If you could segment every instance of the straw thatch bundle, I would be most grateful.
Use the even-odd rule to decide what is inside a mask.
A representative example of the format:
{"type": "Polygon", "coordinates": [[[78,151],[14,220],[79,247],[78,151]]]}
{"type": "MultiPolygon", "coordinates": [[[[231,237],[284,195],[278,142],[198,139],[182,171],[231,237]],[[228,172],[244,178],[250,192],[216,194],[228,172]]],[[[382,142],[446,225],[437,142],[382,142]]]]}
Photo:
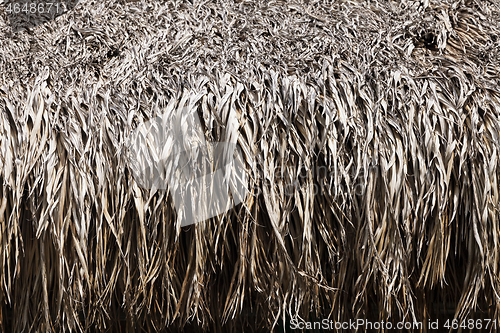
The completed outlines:
{"type": "Polygon", "coordinates": [[[500,7],[497,1],[298,1],[149,1],[135,2],[82,0],[74,9],[50,21],[25,28],[13,27],[6,12],[0,14],[0,321],[4,332],[59,332],[193,330],[228,331],[288,327],[290,319],[330,318],[336,321],[355,319],[422,321],[435,318],[500,318],[500,227],[499,223],[500,129],[499,51],[500,7]],[[181,229],[168,191],[141,189],[131,174],[125,142],[134,128],[168,109],[181,109],[188,105],[200,115],[208,140],[226,140],[229,119],[237,120],[238,141],[247,169],[249,194],[243,203],[216,218],[181,229]]]}

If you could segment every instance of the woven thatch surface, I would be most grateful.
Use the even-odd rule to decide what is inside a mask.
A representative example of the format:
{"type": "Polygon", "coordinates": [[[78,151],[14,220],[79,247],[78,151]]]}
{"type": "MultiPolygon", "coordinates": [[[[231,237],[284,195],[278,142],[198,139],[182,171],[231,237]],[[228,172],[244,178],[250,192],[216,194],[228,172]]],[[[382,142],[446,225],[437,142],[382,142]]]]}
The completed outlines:
{"type": "Polygon", "coordinates": [[[69,13],[47,23],[14,33],[5,14],[0,21],[0,320],[4,331],[89,331],[109,329],[152,332],[167,326],[174,331],[185,324],[211,330],[268,328],[291,317],[332,319],[367,318],[419,320],[438,316],[466,318],[469,314],[500,319],[500,229],[499,225],[500,127],[499,55],[500,7],[497,1],[412,2],[303,1],[136,2],[83,0],[69,13]],[[183,96],[193,102],[204,123],[208,140],[224,140],[228,119],[239,119],[239,144],[246,158],[251,195],[226,216],[180,229],[167,193],[139,189],[132,178],[123,147],[133,128],[170,106],[177,109],[183,96]]]}

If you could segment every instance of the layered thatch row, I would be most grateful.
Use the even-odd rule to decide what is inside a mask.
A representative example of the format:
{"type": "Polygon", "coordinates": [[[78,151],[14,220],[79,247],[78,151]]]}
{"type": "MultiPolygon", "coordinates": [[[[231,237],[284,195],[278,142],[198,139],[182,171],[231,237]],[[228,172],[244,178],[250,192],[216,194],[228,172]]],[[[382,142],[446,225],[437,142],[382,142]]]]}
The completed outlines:
{"type": "Polygon", "coordinates": [[[430,318],[500,318],[500,227],[499,223],[500,129],[499,51],[500,9],[496,1],[379,3],[337,2],[154,2],[83,1],[68,14],[32,29],[11,34],[7,16],[0,25],[0,319],[3,331],[147,331],[193,329],[224,331],[288,327],[290,318],[346,320],[355,319],[423,321],[430,318]],[[181,229],[168,191],[140,189],[132,175],[125,142],[134,128],[168,109],[178,110],[188,106],[195,108],[202,120],[207,140],[226,140],[228,119],[237,119],[238,142],[247,168],[249,194],[244,203],[216,218],[181,229]]]}

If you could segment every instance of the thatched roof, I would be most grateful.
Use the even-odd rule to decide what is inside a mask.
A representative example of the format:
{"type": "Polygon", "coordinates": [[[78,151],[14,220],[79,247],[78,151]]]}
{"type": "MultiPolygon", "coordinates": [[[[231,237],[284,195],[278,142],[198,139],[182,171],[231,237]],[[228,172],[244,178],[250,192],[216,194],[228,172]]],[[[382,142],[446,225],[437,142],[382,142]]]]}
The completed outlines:
{"type": "Polygon", "coordinates": [[[19,23],[0,9],[0,321],[3,331],[145,331],[195,329],[222,331],[288,327],[290,318],[346,320],[357,318],[421,321],[438,316],[500,318],[499,136],[500,132],[499,50],[500,6],[497,1],[298,1],[154,1],[84,0],[66,13],[43,23],[19,23]],[[180,109],[183,96],[200,115],[208,141],[226,140],[228,119],[237,119],[238,144],[246,163],[249,193],[244,202],[219,217],[181,229],[168,191],[142,189],[133,177],[124,143],[136,127],[167,109],[180,109]]]}

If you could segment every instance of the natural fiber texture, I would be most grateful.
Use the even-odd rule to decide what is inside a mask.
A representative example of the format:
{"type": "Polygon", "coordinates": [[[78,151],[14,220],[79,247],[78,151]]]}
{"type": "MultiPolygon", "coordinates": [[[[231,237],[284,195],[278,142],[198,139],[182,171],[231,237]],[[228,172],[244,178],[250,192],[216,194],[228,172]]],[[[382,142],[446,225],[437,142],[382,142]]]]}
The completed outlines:
{"type": "Polygon", "coordinates": [[[4,332],[61,332],[190,330],[243,331],[288,327],[290,318],[309,320],[318,318],[422,321],[435,318],[500,318],[500,227],[499,223],[500,129],[499,58],[500,6],[497,1],[414,2],[290,1],[131,2],[82,0],[72,11],[44,24],[13,34],[4,13],[0,24],[0,322],[4,332]],[[244,155],[249,178],[247,200],[224,215],[183,229],[177,224],[169,192],[142,190],[131,175],[125,143],[133,128],[167,110],[189,107],[197,109],[209,140],[225,140],[229,122],[237,118],[238,144],[244,155]]]}

